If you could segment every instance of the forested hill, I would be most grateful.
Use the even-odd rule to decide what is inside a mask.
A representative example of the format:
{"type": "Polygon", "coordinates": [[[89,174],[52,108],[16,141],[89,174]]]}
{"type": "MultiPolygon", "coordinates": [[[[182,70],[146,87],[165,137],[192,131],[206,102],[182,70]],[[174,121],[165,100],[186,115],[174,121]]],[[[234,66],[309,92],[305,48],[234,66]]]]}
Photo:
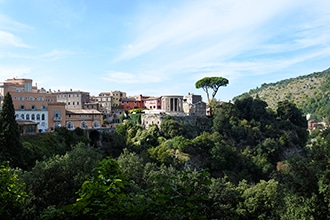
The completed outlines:
{"type": "Polygon", "coordinates": [[[255,97],[259,96],[259,98],[267,102],[268,106],[272,108],[272,109],[276,109],[278,101],[282,101],[287,100],[296,104],[297,107],[300,108],[305,115],[310,114],[312,119],[316,119],[320,121],[325,120],[329,121],[330,117],[330,68],[321,72],[315,72],[308,75],[305,75],[294,78],[287,79],[274,83],[262,84],[260,88],[252,89],[248,92],[234,98],[236,100],[248,95],[255,97]]]}

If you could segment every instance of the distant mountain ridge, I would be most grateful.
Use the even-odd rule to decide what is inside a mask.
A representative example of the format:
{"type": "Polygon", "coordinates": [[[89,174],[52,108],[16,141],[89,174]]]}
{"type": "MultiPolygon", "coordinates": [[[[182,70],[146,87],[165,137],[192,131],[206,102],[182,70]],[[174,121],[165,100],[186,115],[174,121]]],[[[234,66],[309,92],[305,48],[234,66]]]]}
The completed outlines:
{"type": "Polygon", "coordinates": [[[310,74],[288,79],[282,80],[275,83],[262,84],[260,88],[252,89],[248,92],[240,95],[234,98],[233,100],[239,99],[247,95],[254,97],[258,97],[263,100],[267,102],[268,106],[273,109],[276,109],[278,101],[290,100],[288,101],[295,103],[297,107],[301,109],[304,115],[311,114],[311,119],[315,119],[319,121],[325,120],[329,121],[330,117],[330,68],[321,72],[315,72],[310,74]]]}

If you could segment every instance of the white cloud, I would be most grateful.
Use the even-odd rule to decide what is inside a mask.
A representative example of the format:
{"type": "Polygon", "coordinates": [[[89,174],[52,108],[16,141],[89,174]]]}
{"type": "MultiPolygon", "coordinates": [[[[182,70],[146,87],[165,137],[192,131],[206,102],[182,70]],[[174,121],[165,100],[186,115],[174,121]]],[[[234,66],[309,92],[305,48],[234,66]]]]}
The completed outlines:
{"type": "MultiPolygon", "coordinates": [[[[150,20],[144,24],[139,24],[139,32],[131,44],[131,47],[127,47],[114,61],[119,61],[136,57],[153,51],[157,49],[166,49],[170,48],[175,49],[183,49],[191,47],[212,47],[216,44],[233,35],[233,33],[237,34],[243,42],[247,39],[253,37],[253,30],[258,28],[274,16],[277,15],[286,2],[282,1],[277,1],[272,4],[266,3],[260,4],[260,1],[239,2],[227,1],[194,1],[196,2],[187,1],[189,3],[169,12],[165,12],[161,19],[153,19],[153,13],[160,13],[158,12],[148,12],[150,16],[150,20]]],[[[285,7],[289,7],[286,3],[285,7]]]]}
{"type": "Polygon", "coordinates": [[[32,47],[26,44],[22,43],[20,39],[12,34],[8,32],[2,31],[0,29],[0,47],[11,47],[9,46],[17,47],[26,48],[30,48],[32,47]]]}
{"type": "Polygon", "coordinates": [[[54,49],[52,51],[41,55],[40,57],[44,59],[51,60],[56,60],[61,59],[67,56],[74,54],[74,52],[66,50],[62,50],[54,49]]]}
{"type": "Polygon", "coordinates": [[[34,28],[30,26],[13,20],[10,18],[2,14],[0,14],[0,28],[1,30],[14,31],[22,31],[31,30],[34,28]]]}

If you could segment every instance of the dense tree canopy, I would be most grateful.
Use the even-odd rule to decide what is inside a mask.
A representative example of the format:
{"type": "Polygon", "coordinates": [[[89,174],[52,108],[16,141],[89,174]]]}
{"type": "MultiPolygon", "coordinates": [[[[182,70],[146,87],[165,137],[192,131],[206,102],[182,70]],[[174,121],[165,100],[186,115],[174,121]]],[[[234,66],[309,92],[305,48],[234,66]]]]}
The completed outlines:
{"type": "Polygon", "coordinates": [[[1,182],[8,183],[12,189],[8,195],[8,187],[1,187],[0,195],[7,196],[13,207],[21,211],[19,216],[25,219],[215,219],[329,219],[330,187],[329,176],[330,170],[328,157],[330,136],[329,130],[313,131],[313,139],[309,139],[307,146],[308,135],[303,117],[297,108],[290,103],[279,103],[277,111],[270,110],[264,101],[247,96],[232,103],[217,103],[209,126],[202,131],[187,126],[174,117],[167,117],[160,126],[152,125],[147,129],[129,120],[116,126],[116,133],[103,133],[101,146],[90,147],[88,135],[81,130],[73,131],[59,129],[52,133],[21,137],[23,141],[24,170],[17,169],[16,176],[5,167],[1,167],[1,182]],[[12,200],[22,195],[21,200],[12,200]]]}

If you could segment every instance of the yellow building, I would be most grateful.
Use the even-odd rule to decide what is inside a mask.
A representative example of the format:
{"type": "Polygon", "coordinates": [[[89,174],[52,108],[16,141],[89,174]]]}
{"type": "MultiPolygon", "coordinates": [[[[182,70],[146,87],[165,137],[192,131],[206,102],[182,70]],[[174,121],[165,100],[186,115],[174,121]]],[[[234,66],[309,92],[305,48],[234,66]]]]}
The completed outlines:
{"type": "Polygon", "coordinates": [[[122,92],[117,90],[116,91],[112,91],[111,90],[110,95],[112,98],[112,106],[114,107],[118,107],[122,99],[127,97],[126,94],[126,92],[122,92]]]}

